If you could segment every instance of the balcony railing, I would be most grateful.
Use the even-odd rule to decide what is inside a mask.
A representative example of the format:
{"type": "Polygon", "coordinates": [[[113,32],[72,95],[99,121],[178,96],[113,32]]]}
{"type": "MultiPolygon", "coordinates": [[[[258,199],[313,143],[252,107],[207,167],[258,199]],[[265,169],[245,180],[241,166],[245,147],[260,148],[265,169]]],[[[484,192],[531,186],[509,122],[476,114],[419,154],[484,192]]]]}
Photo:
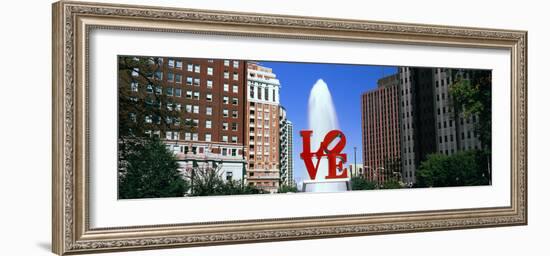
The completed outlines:
{"type": "Polygon", "coordinates": [[[188,152],[190,153],[176,153],[176,158],[179,160],[184,160],[215,161],[226,161],[230,160],[235,161],[244,161],[243,156],[239,155],[235,156],[227,155],[224,156],[220,154],[208,153],[194,153],[188,152]]]}

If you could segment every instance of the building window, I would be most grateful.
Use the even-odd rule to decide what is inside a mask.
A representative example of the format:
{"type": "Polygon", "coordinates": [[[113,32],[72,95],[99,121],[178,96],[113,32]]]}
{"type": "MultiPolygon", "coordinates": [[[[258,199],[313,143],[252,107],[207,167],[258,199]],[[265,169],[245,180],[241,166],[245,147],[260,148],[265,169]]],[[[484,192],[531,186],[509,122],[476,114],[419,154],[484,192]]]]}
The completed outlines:
{"type": "Polygon", "coordinates": [[[223,117],[228,117],[229,116],[228,112],[229,113],[228,109],[223,109],[223,117]]]}
{"type": "Polygon", "coordinates": [[[192,97],[192,91],[186,91],[186,97],[187,99],[191,99],[192,97]]]}
{"type": "Polygon", "coordinates": [[[131,82],[131,91],[136,92],[138,92],[138,88],[139,86],[138,82],[131,82]]]}
{"type": "Polygon", "coordinates": [[[258,93],[257,98],[258,99],[260,99],[261,101],[262,97],[262,89],[260,88],[258,88],[257,95],[258,93]]]}
{"type": "Polygon", "coordinates": [[[208,67],[207,70],[207,74],[209,75],[213,75],[213,68],[212,67],[208,67]]]}
{"type": "Polygon", "coordinates": [[[160,138],[160,131],[156,130],[158,131],[154,131],[153,133],[153,137],[160,138]]]}
{"type": "Polygon", "coordinates": [[[224,79],[229,79],[229,72],[228,71],[224,71],[224,79]]]}
{"type": "Polygon", "coordinates": [[[193,106],[193,113],[198,114],[199,112],[199,106],[193,106]]]}
{"type": "Polygon", "coordinates": [[[194,85],[196,86],[200,86],[200,78],[194,78],[194,85]]]}
{"type": "MultiPolygon", "coordinates": [[[[223,136],[222,137],[222,141],[224,142],[228,142],[228,137],[229,136],[225,135],[223,136]]],[[[225,147],[224,149],[226,150],[225,147]]]]}
{"type": "Polygon", "coordinates": [[[223,104],[228,104],[229,102],[229,97],[227,96],[223,96],[223,104]]]}
{"type": "Polygon", "coordinates": [[[211,142],[211,134],[207,133],[205,135],[205,141],[207,142],[211,142]]]}
{"type": "MultiPolygon", "coordinates": [[[[198,133],[193,133],[192,136],[192,140],[194,141],[198,141],[198,133]]],[[[196,153],[196,152],[197,151],[193,152],[196,153]]]]}
{"type": "Polygon", "coordinates": [[[235,68],[239,68],[239,62],[237,61],[233,61],[233,67],[235,68]]]}
{"type": "Polygon", "coordinates": [[[230,62],[229,60],[224,60],[224,66],[229,66],[230,62]]]}
{"type": "Polygon", "coordinates": [[[232,143],[237,143],[237,136],[232,136],[232,143]]]}
{"type": "Polygon", "coordinates": [[[137,122],[137,115],[134,113],[129,113],[129,119],[134,122],[137,122]]]}
{"type": "Polygon", "coordinates": [[[232,90],[233,93],[238,93],[238,86],[237,85],[233,85],[232,90]]]}
{"type": "Polygon", "coordinates": [[[229,90],[229,85],[226,83],[224,83],[224,87],[223,88],[224,92],[228,92],[229,90]]]}
{"type": "Polygon", "coordinates": [[[175,105],[175,110],[177,111],[181,111],[181,105],[182,104],[178,103],[176,104],[175,105]]]}
{"type": "Polygon", "coordinates": [[[207,93],[206,96],[206,100],[211,102],[213,97],[211,93],[207,93]]]}
{"type": "Polygon", "coordinates": [[[152,123],[152,116],[151,115],[147,115],[146,117],[145,115],[145,123],[152,123]]]}
{"type": "Polygon", "coordinates": [[[193,106],[191,105],[186,105],[186,111],[187,113],[191,113],[192,111],[193,106]]]}
{"type": "Polygon", "coordinates": [[[170,72],[168,72],[167,75],[167,80],[170,81],[174,81],[174,73],[170,72]]]}
{"type": "Polygon", "coordinates": [[[254,98],[254,87],[252,86],[250,86],[250,91],[249,89],[250,92],[249,98],[250,96],[250,98],[254,98]]]}
{"type": "Polygon", "coordinates": [[[233,74],[233,80],[238,80],[239,78],[238,74],[239,73],[235,72],[233,74]]]}
{"type": "Polygon", "coordinates": [[[180,97],[182,96],[182,89],[178,88],[176,88],[175,91],[175,96],[180,97]]]}
{"type": "Polygon", "coordinates": [[[173,88],[172,87],[168,87],[166,90],[166,95],[169,96],[173,96],[173,88]]]}
{"type": "Polygon", "coordinates": [[[237,118],[238,116],[238,111],[237,110],[233,110],[232,112],[232,116],[233,118],[237,118]]]}
{"type": "Polygon", "coordinates": [[[205,128],[210,129],[212,128],[212,121],[210,120],[206,120],[205,123],[205,128]]]}
{"type": "Polygon", "coordinates": [[[194,68],[194,72],[196,73],[200,73],[200,65],[195,65],[194,68]]]}
{"type": "Polygon", "coordinates": [[[232,131],[237,131],[238,129],[238,123],[233,122],[232,125],[232,131]]]}
{"type": "Polygon", "coordinates": [[[148,84],[146,88],[146,92],[149,93],[153,93],[153,86],[150,84],[148,84]]]}
{"type": "Polygon", "coordinates": [[[206,107],[206,115],[212,115],[212,107],[206,107]]]}
{"type": "Polygon", "coordinates": [[[228,123],[227,122],[223,122],[222,125],[222,129],[224,130],[228,130],[228,123]]]}
{"type": "Polygon", "coordinates": [[[200,99],[200,92],[193,92],[193,99],[198,100],[200,99]]]}
{"type": "Polygon", "coordinates": [[[232,104],[234,105],[238,105],[238,98],[232,98],[232,104]]]}
{"type": "Polygon", "coordinates": [[[162,80],[163,78],[163,73],[162,71],[158,71],[154,73],[154,78],[158,80],[162,80]]]}
{"type": "Polygon", "coordinates": [[[176,68],[177,68],[181,69],[183,64],[182,61],[176,61],[176,68]]]}
{"type": "Polygon", "coordinates": [[[186,84],[188,85],[192,85],[193,81],[193,78],[188,76],[187,78],[186,76],[186,84]]]}
{"type": "Polygon", "coordinates": [[[187,67],[187,71],[192,72],[193,70],[193,65],[192,64],[188,64],[187,67]]]}
{"type": "Polygon", "coordinates": [[[182,75],[178,74],[177,75],[176,73],[175,78],[176,83],[182,83],[182,75]]]}
{"type": "Polygon", "coordinates": [[[207,80],[207,88],[211,89],[213,86],[213,81],[211,80],[207,80]]]}

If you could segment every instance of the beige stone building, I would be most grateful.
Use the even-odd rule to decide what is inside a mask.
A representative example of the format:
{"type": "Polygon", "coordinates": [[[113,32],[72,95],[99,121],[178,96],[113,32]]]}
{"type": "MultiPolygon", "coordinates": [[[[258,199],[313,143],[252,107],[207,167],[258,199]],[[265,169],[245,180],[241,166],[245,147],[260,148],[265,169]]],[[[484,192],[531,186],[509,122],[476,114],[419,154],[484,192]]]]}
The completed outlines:
{"type": "Polygon", "coordinates": [[[245,145],[248,145],[246,157],[248,161],[247,178],[248,183],[266,191],[273,193],[278,190],[280,181],[279,150],[279,93],[280,83],[270,68],[261,66],[253,62],[247,63],[247,103],[248,117],[246,121],[247,135],[245,138],[245,145]]]}

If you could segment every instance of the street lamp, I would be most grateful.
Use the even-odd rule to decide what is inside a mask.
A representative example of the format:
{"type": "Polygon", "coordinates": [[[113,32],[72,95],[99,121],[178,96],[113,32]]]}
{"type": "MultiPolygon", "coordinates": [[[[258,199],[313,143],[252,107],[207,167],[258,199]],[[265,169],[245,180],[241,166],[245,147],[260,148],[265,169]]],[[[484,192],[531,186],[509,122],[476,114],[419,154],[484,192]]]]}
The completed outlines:
{"type": "Polygon", "coordinates": [[[366,166],[364,167],[370,169],[372,174],[373,174],[372,176],[377,179],[378,179],[380,172],[378,171],[382,170],[386,170],[385,169],[384,167],[379,167],[375,168],[368,166],[366,166]]]}
{"type": "Polygon", "coordinates": [[[357,149],[354,145],[354,165],[353,170],[356,176],[357,172],[357,170],[356,165],[357,167],[356,156],[356,149],[357,149]]]}

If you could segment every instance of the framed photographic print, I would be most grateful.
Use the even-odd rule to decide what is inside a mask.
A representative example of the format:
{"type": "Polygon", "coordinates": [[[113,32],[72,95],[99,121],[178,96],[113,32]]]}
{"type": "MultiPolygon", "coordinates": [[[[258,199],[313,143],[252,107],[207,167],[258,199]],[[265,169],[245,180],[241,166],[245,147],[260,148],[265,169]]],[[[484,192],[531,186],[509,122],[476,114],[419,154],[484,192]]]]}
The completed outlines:
{"type": "Polygon", "coordinates": [[[53,252],[60,254],[240,243],[486,227],[527,224],[527,48],[527,32],[519,31],[304,17],[60,1],[53,5],[53,252]]]}

